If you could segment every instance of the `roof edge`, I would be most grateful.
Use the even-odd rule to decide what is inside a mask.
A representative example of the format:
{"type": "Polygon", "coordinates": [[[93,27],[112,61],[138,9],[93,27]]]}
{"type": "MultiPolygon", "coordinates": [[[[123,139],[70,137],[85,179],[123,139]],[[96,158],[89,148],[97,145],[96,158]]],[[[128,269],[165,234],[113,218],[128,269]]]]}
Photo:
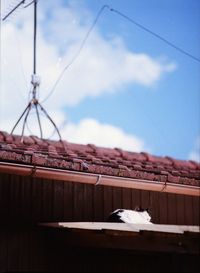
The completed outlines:
{"type": "Polygon", "coordinates": [[[0,162],[0,172],[2,173],[15,174],[25,176],[40,178],[57,180],[67,182],[81,183],[88,184],[92,184],[95,186],[99,185],[125,188],[134,189],[146,190],[160,192],[164,192],[178,194],[193,196],[200,196],[200,189],[199,187],[180,184],[169,183],[160,181],[154,181],[113,176],[74,171],[44,167],[41,167],[33,165],[26,165],[11,163],[0,162]]]}

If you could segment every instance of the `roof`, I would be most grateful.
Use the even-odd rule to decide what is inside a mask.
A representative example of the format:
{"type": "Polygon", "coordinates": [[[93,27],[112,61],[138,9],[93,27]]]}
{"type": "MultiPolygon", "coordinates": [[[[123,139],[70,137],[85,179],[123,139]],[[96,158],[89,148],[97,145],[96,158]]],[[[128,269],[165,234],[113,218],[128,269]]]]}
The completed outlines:
{"type": "Polygon", "coordinates": [[[61,244],[74,246],[117,249],[129,249],[139,251],[155,252],[155,251],[159,252],[182,253],[195,254],[199,255],[199,227],[195,226],[158,225],[142,225],[119,223],[91,222],[64,222],[58,223],[43,223],[38,225],[52,233],[49,235],[53,239],[59,236],[61,244]]]}
{"type": "Polygon", "coordinates": [[[143,224],[123,223],[119,223],[99,222],[59,222],[55,223],[42,223],[39,225],[44,226],[48,226],[64,228],[84,229],[91,230],[110,230],[127,231],[131,232],[150,231],[155,232],[172,233],[181,234],[189,232],[200,233],[200,226],[176,225],[151,224],[143,224]]]}
{"type": "Polygon", "coordinates": [[[41,139],[35,136],[24,136],[22,144],[21,140],[21,136],[8,134],[8,133],[0,131],[0,161],[14,163],[52,168],[79,172],[105,175],[125,178],[140,179],[148,181],[156,181],[176,184],[180,184],[200,187],[200,164],[193,161],[178,160],[170,157],[161,157],[142,152],[138,153],[126,151],[118,148],[113,148],[115,149],[98,147],[92,144],[85,145],[70,143],[66,141],[57,141],[41,139]]]}

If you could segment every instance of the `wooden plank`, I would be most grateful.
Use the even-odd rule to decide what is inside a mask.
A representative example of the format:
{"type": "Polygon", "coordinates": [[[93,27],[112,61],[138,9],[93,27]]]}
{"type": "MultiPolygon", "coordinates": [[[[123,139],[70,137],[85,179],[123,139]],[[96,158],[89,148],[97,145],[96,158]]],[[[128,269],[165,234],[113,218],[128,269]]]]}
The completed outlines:
{"type": "Polygon", "coordinates": [[[193,253],[198,254],[199,250],[198,238],[199,234],[196,233],[191,235],[193,237],[183,234],[178,234],[164,233],[148,231],[143,231],[142,234],[138,232],[133,232],[110,230],[104,230],[101,232],[94,230],[75,229],[71,228],[66,231],[65,229],[60,229],[54,230],[54,234],[56,233],[62,235],[62,241],[67,243],[68,246],[81,246],[88,247],[103,248],[130,249],[138,251],[146,251],[171,252],[178,252],[182,253],[186,251],[186,253],[193,253]],[[177,243],[181,241],[183,243],[181,246],[177,243]],[[193,240],[190,239],[193,238],[193,240]]]}
{"type": "Polygon", "coordinates": [[[186,224],[185,223],[185,209],[184,196],[182,195],[176,195],[176,200],[177,208],[176,206],[177,220],[177,224],[182,225],[186,224]]]}
{"type": "Polygon", "coordinates": [[[44,238],[44,233],[43,233],[36,228],[32,228],[30,231],[30,235],[31,253],[31,257],[30,264],[31,272],[44,272],[48,271],[47,268],[48,261],[47,260],[47,254],[49,250],[48,248],[51,244],[46,241],[45,243],[44,238]]]}
{"type": "Polygon", "coordinates": [[[114,210],[122,208],[122,188],[113,187],[112,190],[112,209],[114,212],[114,210]]]}
{"type": "MultiPolygon", "coordinates": [[[[0,229],[0,272],[6,272],[8,271],[7,264],[7,255],[8,257],[7,250],[7,233],[8,233],[5,226],[1,226],[0,229]]],[[[1,186],[3,185],[0,182],[1,186]]]]}
{"type": "Polygon", "coordinates": [[[84,185],[84,193],[83,208],[83,221],[91,221],[93,220],[94,208],[93,190],[94,186],[93,185],[85,184],[84,185]]]}
{"type": "Polygon", "coordinates": [[[19,237],[18,230],[13,228],[14,227],[8,227],[7,232],[8,230],[7,237],[7,263],[8,271],[13,272],[11,271],[15,271],[15,272],[19,270],[19,237]]]}
{"type": "Polygon", "coordinates": [[[84,196],[84,184],[80,183],[74,183],[74,194],[73,192],[74,196],[74,220],[77,221],[82,221],[83,219],[83,212],[84,196]]]}
{"type": "Polygon", "coordinates": [[[20,197],[19,199],[20,189],[20,177],[18,176],[14,176],[12,175],[9,180],[9,215],[10,219],[11,219],[16,222],[17,220],[18,222],[19,214],[19,203],[20,197]]]}
{"type": "Polygon", "coordinates": [[[150,195],[149,191],[141,191],[141,207],[144,209],[149,209],[150,207],[150,195]]]}
{"type": "Polygon", "coordinates": [[[113,209],[113,205],[112,207],[113,202],[112,197],[113,199],[112,191],[112,187],[108,186],[103,188],[103,194],[104,200],[103,198],[104,206],[104,220],[106,221],[108,217],[112,211],[113,209]]]}
{"type": "Polygon", "coordinates": [[[64,206],[64,220],[67,221],[71,221],[75,218],[73,216],[74,206],[74,194],[73,196],[74,188],[73,190],[74,183],[70,182],[66,182],[68,183],[64,183],[64,198],[63,202],[64,206]]]}
{"type": "Polygon", "coordinates": [[[132,198],[132,193],[130,189],[126,188],[122,188],[122,208],[126,209],[130,209],[132,208],[131,204],[132,198]]]}
{"type": "Polygon", "coordinates": [[[167,209],[168,215],[168,222],[166,223],[171,224],[176,224],[177,222],[177,215],[176,206],[177,208],[176,199],[176,194],[168,193],[167,196],[168,196],[167,199],[168,211],[167,209]]]}
{"type": "Polygon", "coordinates": [[[6,174],[1,174],[0,187],[0,216],[2,220],[3,218],[6,223],[9,219],[9,204],[10,186],[10,175],[6,174]]]}
{"type": "Polygon", "coordinates": [[[150,192],[150,214],[152,218],[151,219],[152,222],[158,224],[160,223],[159,212],[159,193],[157,192],[152,192],[154,191],[150,192]]]}
{"type": "Polygon", "coordinates": [[[16,179],[16,184],[15,181],[14,176],[10,176],[9,179],[9,189],[7,198],[8,198],[9,217],[10,219],[14,219],[15,222],[16,220],[15,211],[16,207],[15,200],[15,193],[17,189],[17,176],[16,179]]]}
{"type": "Polygon", "coordinates": [[[64,210],[63,205],[64,201],[64,191],[63,193],[64,187],[64,182],[62,181],[54,181],[53,196],[53,217],[54,221],[61,221],[63,218],[64,210]]]}
{"type": "Polygon", "coordinates": [[[193,203],[192,196],[184,196],[185,208],[185,224],[188,225],[192,225],[193,221],[194,223],[193,216],[193,203]]]}
{"type": "Polygon", "coordinates": [[[42,215],[43,221],[52,221],[53,217],[53,183],[55,183],[55,181],[49,180],[44,180],[43,187],[43,211],[42,215]]]}
{"type": "Polygon", "coordinates": [[[103,187],[105,186],[97,185],[95,186],[94,187],[94,221],[103,221],[104,217],[104,213],[103,215],[104,210],[103,193],[103,187]]]}
{"type": "Polygon", "coordinates": [[[159,212],[160,224],[167,224],[168,222],[168,213],[167,198],[167,193],[160,193],[159,196],[159,212]]]}
{"type": "Polygon", "coordinates": [[[136,189],[132,189],[131,192],[132,192],[132,196],[131,207],[133,209],[135,209],[136,206],[141,206],[141,190],[136,189]]]}
{"type": "Polygon", "coordinates": [[[20,192],[20,212],[21,220],[23,220],[25,222],[31,222],[31,209],[32,205],[31,203],[31,199],[32,183],[30,178],[29,177],[21,176],[20,179],[20,185],[21,183],[20,192]]]}
{"type": "Polygon", "coordinates": [[[43,180],[41,179],[35,178],[31,178],[32,182],[32,194],[31,198],[32,208],[32,221],[40,222],[42,221],[43,207],[43,180]]]}
{"type": "Polygon", "coordinates": [[[193,197],[193,212],[194,216],[193,221],[193,225],[196,225],[200,226],[200,198],[196,197],[193,197]]]}
{"type": "Polygon", "coordinates": [[[30,237],[31,239],[30,233],[30,229],[25,227],[21,229],[19,233],[19,269],[21,272],[24,271],[31,271],[30,265],[31,255],[31,242],[30,237]]]}

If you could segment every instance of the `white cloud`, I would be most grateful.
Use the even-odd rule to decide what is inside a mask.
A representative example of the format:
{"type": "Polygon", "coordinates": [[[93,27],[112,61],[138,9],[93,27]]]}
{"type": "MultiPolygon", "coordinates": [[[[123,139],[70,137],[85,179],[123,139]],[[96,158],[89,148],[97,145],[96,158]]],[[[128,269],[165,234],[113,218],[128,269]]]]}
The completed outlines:
{"type": "MultiPolygon", "coordinates": [[[[117,92],[129,84],[138,84],[150,87],[159,81],[163,74],[173,71],[176,68],[174,63],[170,62],[156,60],[144,53],[136,54],[127,49],[126,45],[120,37],[112,35],[112,38],[108,39],[104,37],[96,26],[92,33],[79,57],[64,75],[51,98],[45,103],[45,107],[58,124],[62,119],[62,109],[67,105],[75,105],[79,103],[84,99],[88,97],[97,97],[104,93],[110,93],[117,92]]],[[[67,7],[62,6],[59,0],[55,7],[55,1],[48,1],[48,6],[39,5],[38,50],[37,58],[38,66],[38,73],[42,78],[39,94],[41,101],[47,94],[65,65],[70,62],[79,48],[81,41],[87,32],[91,24],[93,17],[87,9],[74,9],[73,5],[67,7]]],[[[28,95],[30,91],[30,76],[32,72],[32,57],[33,53],[32,42],[33,35],[32,26],[33,28],[32,20],[33,16],[32,8],[26,8],[13,18],[2,24],[2,71],[0,127],[4,130],[10,131],[12,127],[22,112],[28,102],[28,95]]],[[[69,139],[74,142],[92,142],[98,145],[112,146],[117,146],[126,149],[140,151],[144,146],[144,142],[134,136],[127,134],[120,129],[108,124],[101,124],[94,120],[90,119],[86,119],[77,124],[73,124],[69,123],[63,130],[64,134],[64,138],[69,139]],[[95,127],[95,131],[90,129],[95,127]]],[[[30,115],[28,126],[38,134],[40,132],[34,127],[38,120],[32,121],[34,115],[30,115]]],[[[46,121],[44,130],[50,134],[52,128],[46,121]]]]}
{"type": "Polygon", "coordinates": [[[200,137],[198,137],[195,143],[193,151],[191,151],[189,155],[189,159],[197,162],[200,163],[200,137]]]}
{"type": "MultiPolygon", "coordinates": [[[[149,150],[145,145],[144,141],[138,137],[134,135],[124,132],[121,128],[108,124],[100,122],[92,118],[86,118],[81,120],[77,123],[72,123],[64,116],[62,112],[55,112],[50,114],[54,121],[57,125],[62,138],[70,142],[86,144],[90,143],[99,146],[104,147],[115,148],[115,147],[130,151],[140,152],[149,150]]],[[[55,129],[52,124],[44,115],[40,115],[41,122],[42,126],[43,138],[59,139],[58,135],[55,129]]],[[[40,136],[40,133],[36,115],[34,114],[30,114],[25,127],[25,135],[35,135],[40,136]]],[[[10,131],[8,120],[5,120],[2,125],[5,131],[10,131]]],[[[20,135],[22,131],[22,121],[20,125],[16,128],[15,133],[20,135]]]]}
{"type": "MultiPolygon", "coordinates": [[[[115,92],[125,84],[138,84],[150,86],[159,80],[163,73],[171,71],[175,69],[174,63],[162,63],[143,53],[139,54],[134,54],[127,49],[120,37],[117,37],[107,40],[102,36],[96,27],[93,31],[79,57],[66,73],[57,87],[56,94],[48,101],[48,106],[59,107],[66,105],[73,105],[78,103],[86,97],[97,96],[107,92],[115,92]]],[[[82,39],[88,30],[89,26],[88,17],[83,17],[83,15],[88,14],[87,10],[82,10],[81,15],[71,7],[66,8],[58,5],[51,12],[50,17],[40,6],[40,24],[38,30],[38,72],[42,77],[42,81],[40,93],[43,99],[50,89],[65,65],[69,63],[79,48],[82,39]]],[[[22,10],[19,17],[15,18],[11,21],[5,22],[2,27],[2,37],[3,65],[2,70],[4,73],[2,77],[4,90],[5,88],[7,93],[13,93],[13,84],[18,86],[24,94],[27,94],[21,69],[22,65],[25,72],[25,78],[29,82],[32,66],[32,8],[22,10]]]]}
{"type": "Polygon", "coordinates": [[[92,143],[98,146],[114,148],[116,147],[131,151],[139,152],[145,150],[144,141],[137,137],[126,133],[120,128],[107,124],[100,124],[97,120],[90,118],[81,120],[78,124],[74,124],[70,123],[61,131],[63,136],[68,140],[76,143],[80,143],[85,144],[92,143]]]}

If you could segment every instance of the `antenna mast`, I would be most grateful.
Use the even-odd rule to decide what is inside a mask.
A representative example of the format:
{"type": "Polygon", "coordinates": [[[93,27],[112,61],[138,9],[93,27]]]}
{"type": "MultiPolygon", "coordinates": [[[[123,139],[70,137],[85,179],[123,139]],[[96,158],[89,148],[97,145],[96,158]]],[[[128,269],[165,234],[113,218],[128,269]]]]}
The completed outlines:
{"type": "Polygon", "coordinates": [[[35,0],[34,3],[34,45],[33,60],[33,74],[36,74],[36,51],[37,35],[37,1],[35,0]]]}
{"type": "MultiPolygon", "coordinates": [[[[38,107],[39,105],[40,110],[43,112],[47,119],[51,122],[55,129],[59,137],[59,139],[62,143],[62,139],[59,131],[56,125],[52,119],[44,108],[39,102],[37,98],[37,91],[40,85],[40,78],[37,74],[36,72],[37,64],[37,4],[38,0],[33,0],[28,4],[23,8],[25,8],[29,7],[33,2],[34,4],[34,19],[33,40],[33,73],[31,77],[32,91],[32,98],[29,102],[27,106],[15,124],[11,132],[12,135],[14,131],[17,126],[23,117],[24,117],[22,129],[21,140],[23,143],[23,139],[25,128],[29,114],[33,106],[36,110],[36,114],[38,122],[40,133],[40,137],[43,138],[42,128],[41,124],[39,111],[38,107]]],[[[25,0],[18,2],[18,4],[2,19],[4,20],[8,18],[19,6],[25,3],[25,0]]]]}

